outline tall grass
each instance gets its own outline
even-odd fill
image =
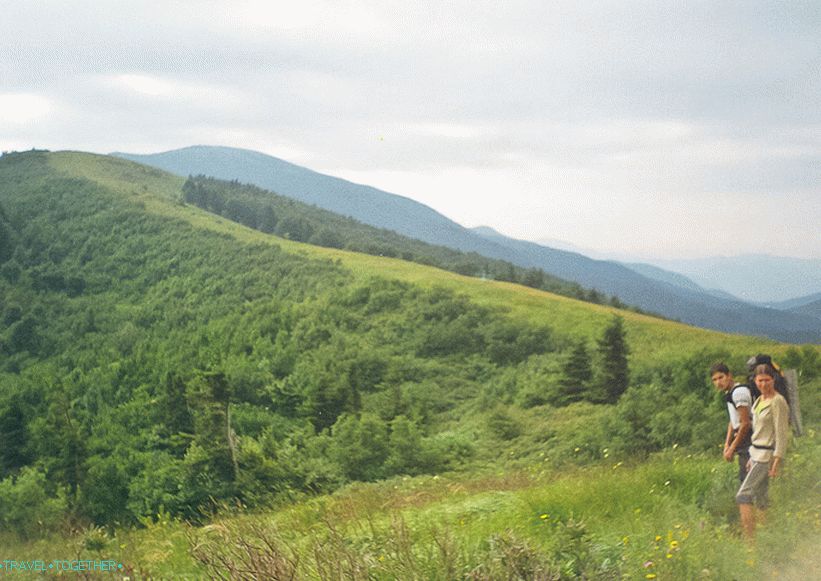
[[[137,528],[107,531],[93,528],[62,537],[24,543],[9,537],[0,539],[6,558],[20,559],[53,558],[115,559],[123,563],[132,578],[318,579],[759,579],[784,574],[802,574],[816,556],[805,549],[821,540],[821,500],[817,472],[821,457],[817,434],[811,429],[790,451],[785,476],[772,484],[769,523],[759,531],[755,551],[742,540],[733,498],[736,486],[734,467],[715,457],[676,449],[657,454],[644,463],[609,462],[586,467],[567,467],[544,475],[543,466],[491,475],[449,475],[394,479],[372,484],[353,484],[332,495],[307,499],[268,513],[248,514],[234,508],[200,528],[160,515]]]

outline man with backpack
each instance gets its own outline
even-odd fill
[[[735,382],[731,372],[726,364],[720,362],[713,365],[710,369],[711,380],[715,387],[723,392],[729,415],[729,419],[723,452],[724,461],[732,462],[733,456],[737,455],[739,468],[738,476],[742,483],[747,475],[752,428],[751,415],[750,411],[753,401],[753,394],[751,388],[746,385]]]

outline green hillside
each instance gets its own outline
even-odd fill
[[[636,357],[646,356],[655,360],[659,347],[685,353],[698,348],[726,348],[744,352],[769,347],[777,352],[777,343],[771,340],[731,335],[664,321],[606,307],[596,308],[575,301],[501,282],[481,281],[399,260],[368,256],[302,244],[269,235],[262,235],[224,220],[213,220],[210,214],[189,206],[182,208],[177,204],[184,180],[179,177],[112,157],[104,157],[105,163],[100,163],[100,157],[82,153],[59,153],[52,156],[50,164],[66,175],[87,179],[119,193],[137,195],[137,188],[132,185],[138,179],[144,193],[143,207],[152,214],[183,220],[198,228],[228,234],[240,241],[275,244],[287,251],[314,258],[338,260],[356,276],[380,276],[428,286],[443,286],[466,294],[481,304],[511,310],[515,314],[532,321],[545,322],[593,337],[594,329],[600,328],[611,313],[618,312],[625,317],[630,330],[647,341],[637,345]]]
[[[389,559],[379,578],[403,576],[394,562],[404,562],[412,578],[454,578],[439,568],[451,562],[459,579],[482,562],[518,558],[551,572],[563,558],[585,563],[562,574],[610,577],[634,567],[641,556],[611,538],[620,530],[647,531],[626,521],[637,507],[652,514],[652,527],[676,509],[693,528],[704,517],[710,532],[732,517],[730,472],[710,455],[723,436],[724,412],[705,375],[710,362],[722,358],[739,370],[749,355],[764,350],[802,373],[802,402],[807,426],[816,429],[820,349],[711,332],[511,284],[471,278],[411,262],[309,245],[253,230],[182,202],[183,179],[120,159],[81,153],[27,152],[0,157],[0,441],[0,543],[33,560],[45,546],[80,547],[89,555],[119,557],[137,573],[170,576],[177,568],[195,576],[218,574],[195,550],[198,534],[249,526],[264,537],[267,524],[276,521],[284,553],[308,555],[329,538],[327,564],[347,557],[358,572]],[[673,509],[636,493],[626,505],[585,509],[572,498],[574,487],[593,495],[623,468],[625,489],[638,482],[665,495],[675,489]],[[214,513],[236,505],[266,516],[215,521]],[[350,579],[352,569],[324,575],[320,558],[302,575]],[[682,484],[666,491],[662,475],[671,461]],[[626,340],[628,368],[620,382],[617,338]],[[814,435],[802,441],[802,455],[818,458]],[[549,523],[551,534],[537,542],[530,527]],[[565,536],[579,554],[558,558]],[[501,578],[506,572],[487,569],[473,578]],[[813,470],[796,461],[796,481]],[[340,529],[328,528],[327,514],[339,515]],[[464,535],[452,526],[474,519]],[[602,510],[612,512],[613,522],[602,521]]]

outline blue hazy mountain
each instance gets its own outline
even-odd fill
[[[702,290],[687,288],[643,275],[615,262],[595,260],[578,253],[554,249],[530,242],[512,239],[487,228],[468,229],[450,220],[429,207],[404,197],[316,172],[259,152],[225,147],[196,146],[157,154],[141,155],[119,153],[115,155],[181,175],[202,175],[248,183],[358,220],[367,224],[387,229],[424,241],[511,262],[519,266],[539,268],[550,274],[620,298],[624,302],[661,315],[695,325],[724,331],[766,336],[789,342],[821,342],[821,321],[784,310],[773,318],[771,309],[750,305],[738,300],[716,297]]]
[[[716,297],[733,301],[739,301],[742,300],[731,294],[721,290],[704,288],[687,277],[681,274],[667,270],[645,263],[622,263],[627,267],[634,271],[647,277],[697,292],[702,292]]]
[[[655,266],[682,274],[703,287],[720,289],[751,303],[765,303],[780,302],[797,297],[802,297],[821,292],[821,259],[807,259],[762,255],[758,254],[729,257],[715,257],[699,259],[675,260],[652,260]]]
[[[789,311],[798,314],[815,317],[821,320],[821,291],[813,294],[784,301],[772,303],[768,303],[766,306],[780,310]]]
[[[812,294],[783,301],[766,303],[765,306],[781,310],[791,310],[807,306],[821,301],[821,292],[817,292]]]

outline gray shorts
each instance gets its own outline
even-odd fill
[[[761,509],[767,509],[768,503],[769,462],[757,462],[753,461],[750,469],[740,487],[736,495],[736,502],[739,504],[754,504]]]

